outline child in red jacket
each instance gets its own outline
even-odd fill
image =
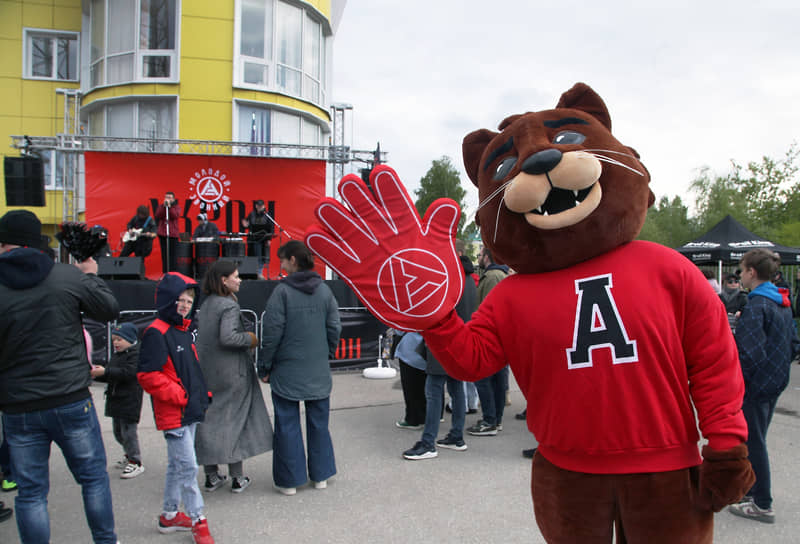
[[[192,279],[175,272],[164,275],[156,290],[156,304],[159,316],[145,331],[142,339],[137,377],[144,390],[151,395],[156,427],[163,432],[167,443],[168,463],[165,478],[163,511],[158,520],[158,532],[191,531],[195,544],[214,544],[203,512],[204,504],[196,478],[198,468],[194,448],[194,439],[197,423],[202,422],[209,402],[209,393],[200,368],[192,334],[189,330],[197,285]],[[182,500],[187,514],[177,511]]]

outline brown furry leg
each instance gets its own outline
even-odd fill
[[[669,543],[706,544],[713,542],[713,511],[697,507],[698,467],[688,469],[659,473],[619,475],[617,489],[623,538],[632,543],[665,544]]]
[[[551,544],[609,544],[612,539],[612,528],[615,510],[613,494],[613,476],[587,474],[568,471],[556,467],[537,452],[534,458],[531,488],[535,515],[538,526],[546,541]]]

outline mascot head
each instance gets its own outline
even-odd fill
[[[610,116],[602,99],[587,85],[578,83],[562,95],[555,109],[510,116],[499,125],[499,133],[484,129],[470,133],[463,140],[463,157],[467,174],[479,190],[479,208],[475,216],[484,242],[498,262],[507,264],[519,273],[533,273],[557,270],[597,256],[634,239],[642,228],[648,208],[655,199],[649,188],[649,174],[635,150],[622,144],[612,135]]]

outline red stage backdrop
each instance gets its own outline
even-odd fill
[[[271,242],[269,268],[264,270],[265,277],[278,278],[279,262],[275,255],[278,247],[290,238],[301,240],[307,226],[314,220],[313,209],[325,192],[325,161],[309,160],[205,155],[182,155],[94,152],[85,152],[86,205],[86,221],[89,226],[100,224],[108,229],[110,246],[117,257],[122,246],[121,238],[128,222],[135,214],[137,206],[144,204],[154,213],[167,191],[175,192],[180,211],[179,230],[191,236],[197,224],[197,214],[205,211],[221,232],[234,233],[242,231],[241,222],[252,210],[254,200],[263,199],[270,214],[283,231],[275,228],[276,237]],[[160,242],[155,238],[152,254],[145,259],[147,278],[157,279],[161,274]],[[318,269],[323,276],[322,265],[318,260]]]

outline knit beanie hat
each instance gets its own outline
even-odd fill
[[[112,336],[118,336],[122,338],[132,344],[136,343],[138,339],[138,332],[136,327],[131,323],[122,323],[112,328],[111,332]]]
[[[37,216],[28,210],[13,210],[8,212],[0,218],[0,242],[21,246],[25,246],[38,249],[42,247],[41,223]]]

